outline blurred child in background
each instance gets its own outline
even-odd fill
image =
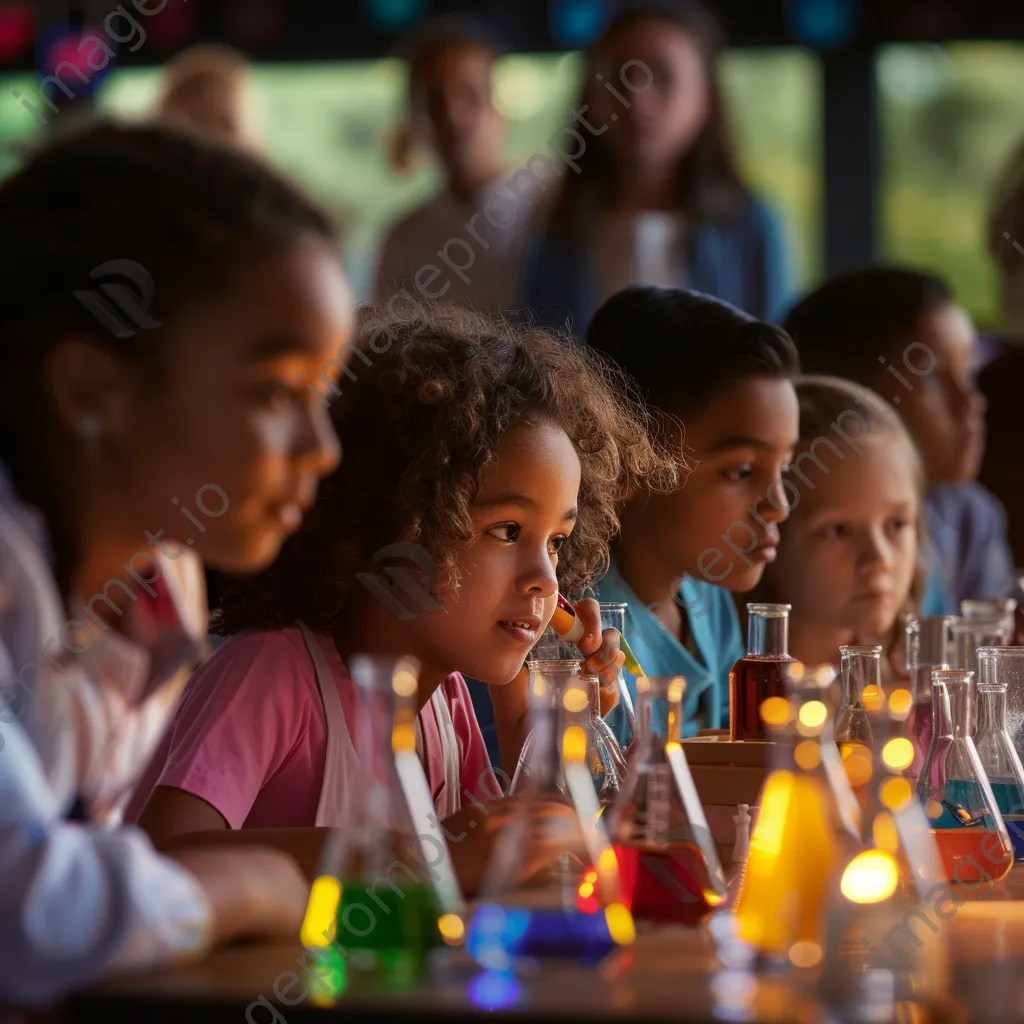
[[[825,282],[790,311],[785,323],[797,344],[805,372],[843,377],[874,390],[897,409],[923,461],[927,489],[925,515],[934,562],[924,602],[924,614],[958,614],[963,598],[1008,597],[1018,592],[1014,563],[1006,542],[1006,514],[997,500],[975,480],[984,448],[983,402],[973,383],[976,341],[973,325],[944,282],[933,276],[903,268],[873,267],[843,273]]]
[[[193,650],[175,623],[175,603],[161,569],[190,550],[228,571],[252,573],[270,562],[311,503],[320,477],[336,465],[339,450],[323,405],[298,379],[335,376],[349,336],[353,302],[334,251],[332,227],[314,206],[254,160],[163,128],[97,126],[39,153],[0,187],[0,213],[9,261],[0,284],[0,376],[8,383],[0,423],[0,807],[0,1003],[46,1003],[109,972],[204,951],[212,941],[259,933],[292,938],[300,923],[308,891],[294,862],[273,849],[177,851],[174,860],[158,856],[142,832],[89,827],[62,820],[76,801],[87,810],[94,794],[105,795],[110,764],[140,765],[142,730],[125,729]]]
[[[404,319],[367,314],[358,342],[358,377],[335,402],[333,416],[346,457],[337,473],[325,482],[309,519],[271,568],[225,597],[218,628],[233,635],[193,677],[169,735],[130,808],[158,844],[181,834],[209,830],[239,842],[269,829],[313,871],[325,827],[350,824],[363,774],[348,738],[354,688],[346,665],[354,654],[411,655],[419,660],[420,750],[439,818],[453,835],[479,824],[451,853],[461,881],[472,892],[503,816],[500,807],[483,818],[477,801],[499,795],[461,671],[490,684],[505,769],[511,775],[519,755],[526,704],[524,661],[554,611],[558,588],[576,588],[603,570],[622,497],[643,482],[674,479],[674,464],[651,445],[643,417],[619,394],[588,351],[534,329],[511,330],[452,306]],[[400,558],[422,583],[424,603],[402,619],[356,578],[361,573],[382,571],[374,555],[397,542],[418,546],[424,559]],[[588,600],[578,610],[589,629],[579,648],[613,691],[622,657],[613,630],[602,640],[597,606]],[[536,865],[524,849],[523,871]]]
[[[581,141],[560,143],[577,158],[562,177],[543,231],[529,242],[520,294],[523,303],[545,322],[568,325],[581,336],[598,306],[618,290],[636,284],[689,288],[718,297],[763,320],[778,317],[791,297],[789,256],[777,216],[744,183],[736,164],[715,71],[723,40],[721,29],[709,9],[693,0],[646,0],[627,5],[588,52],[583,91],[572,126]]]
[[[495,105],[493,76],[498,44],[484,29],[468,19],[445,18],[429,23],[406,42],[403,49],[408,68],[408,120],[395,142],[393,157],[397,170],[408,171],[420,147],[430,148],[440,163],[444,179],[442,192],[397,220],[383,241],[376,282],[377,297],[387,297],[405,287],[428,299],[443,299],[478,310],[507,309],[515,296],[523,241],[530,219],[530,196],[507,187],[504,151],[506,123]],[[441,253],[464,270],[452,271]]]
[[[769,566],[757,591],[757,599],[792,604],[789,628],[789,654],[808,665],[838,664],[838,646],[883,644],[887,661],[882,672],[887,680],[903,668],[902,655],[892,662],[903,628],[903,613],[918,611],[924,577],[922,519],[924,477],[918,453],[894,408],[869,390],[839,378],[808,376],[795,381],[800,411],[800,439],[787,479],[791,515],[783,528],[778,560]]]
[[[217,44],[205,44],[187,49],[168,63],[155,112],[156,118],[178,129],[197,132],[210,139],[258,152],[263,150],[263,130],[250,78],[249,64],[243,56],[229,47]]]
[[[728,672],[745,648],[732,595],[752,589],[777,553],[780,523],[789,513],[780,479],[798,435],[796,398],[790,378],[798,371],[795,348],[784,332],[711,297],[684,290],[631,287],[611,298],[596,314],[587,331],[587,343],[628,373],[659,420],[669,444],[693,464],[685,483],[669,494],[655,494],[638,487],[625,504],[611,572],[598,585],[599,600],[627,603],[626,633],[643,669],[652,675],[683,674],[687,680],[684,710],[686,733],[729,725]],[[615,711],[611,719],[623,740],[626,736],[622,711]]]

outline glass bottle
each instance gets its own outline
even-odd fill
[[[618,800],[608,811],[609,832],[618,862],[623,901],[636,919],[698,925],[727,901],[726,883],[714,842],[681,743],[685,681],[682,677],[641,677],[637,678],[638,737],[630,761],[629,771]],[[595,880],[592,869],[587,872],[580,887],[578,906],[591,910]]]
[[[978,709],[975,745],[1012,843],[1016,862],[1024,859],[1024,770],[1008,729],[1007,718],[1007,680],[1002,669],[1008,651],[1010,659],[1019,659],[1024,653],[1024,649],[1016,648],[982,647],[978,649],[979,677],[977,687]]]
[[[864,818],[863,845],[840,864],[837,884],[829,899],[826,956],[818,991],[837,1021],[919,1020],[922,1009],[935,1004],[944,996],[945,943],[941,928],[914,930],[922,938],[892,948],[905,922],[929,911],[928,897],[942,887],[943,874],[939,854],[921,804],[916,799],[908,774],[913,762],[913,744],[904,734],[904,724],[913,704],[910,689],[898,688],[868,711],[872,738],[868,745],[867,778],[862,785]]]
[[[996,882],[1008,873],[1013,863],[1012,845],[992,790],[967,727],[971,717],[973,674],[967,670],[933,670],[933,700],[934,720],[933,735],[917,787],[917,795],[924,807],[940,856],[945,879],[970,884],[989,878]]]
[[[617,946],[630,944],[635,933],[631,914],[621,901],[617,860],[609,841],[588,767],[587,720],[590,714],[590,694],[575,661],[571,670],[563,662],[530,662],[530,723],[533,740],[528,769],[522,774],[510,820],[498,839],[480,887],[478,903],[468,926],[466,950],[487,971],[507,971],[543,959],[597,961]],[[595,866],[595,913],[583,913],[576,907],[577,888],[587,863]]]
[[[916,786],[931,740],[933,728],[932,673],[935,669],[946,669],[950,667],[953,616],[908,616],[906,627],[907,666],[913,703],[906,725],[906,734],[914,745],[915,751],[910,776]]]
[[[599,602],[602,631],[611,628],[616,629],[623,638],[625,635],[626,612],[628,608],[628,604],[621,602]],[[632,698],[625,678],[624,671],[620,670],[617,681],[619,696],[619,706],[626,722],[631,743],[637,734],[637,723],[636,714]]]
[[[736,662],[729,673],[730,700],[730,740],[765,740],[768,736],[760,716],[760,708],[764,700],[773,697],[785,698],[785,666],[793,661],[788,652],[788,632],[790,604],[747,603],[748,635],[747,654]]]
[[[411,983],[424,974],[431,951],[445,943],[458,946],[464,937],[464,907],[445,841],[436,835],[434,805],[415,743],[419,665],[414,659],[362,656],[352,657],[349,670],[356,686],[354,707],[355,747],[362,775],[346,826],[332,829],[324,846],[302,931],[303,944],[319,953],[327,968],[318,981],[318,997],[332,999],[359,977],[375,977],[393,985]]]
[[[844,768],[864,816],[867,791],[865,787],[870,779],[871,750],[873,739],[869,710],[877,710],[884,699],[881,684],[881,661],[882,647],[878,645],[870,646],[849,645],[842,648],[841,705],[835,724],[835,736]]]
[[[773,767],[762,788],[759,816],[750,841],[748,856],[734,910],[739,938],[752,947],[760,959],[804,969],[819,966],[824,952],[824,907],[840,861],[861,845],[846,823],[835,786],[846,789],[846,807],[855,802],[844,773],[826,773],[821,736],[826,731],[833,753],[836,749],[829,725],[831,717],[826,696],[835,676],[834,668],[824,666],[808,674],[797,662],[788,670],[798,684],[790,687],[787,697],[771,696],[762,703],[761,716],[772,741]]]
[[[950,662],[951,668],[974,672],[976,682],[977,664],[977,648],[985,646],[1007,646],[1012,643],[1014,634],[1014,615],[1000,611],[983,614],[979,611],[968,617],[955,618],[952,625],[952,652]],[[969,724],[969,732],[973,736],[975,723],[973,719]]]
[[[557,694],[569,677],[577,677],[587,693],[587,706],[579,721],[587,738],[587,763],[595,789],[602,804],[610,803],[618,793],[627,769],[626,759],[613,732],[600,713],[600,685],[596,676],[582,673],[580,655],[574,645],[558,637],[552,630],[548,629],[531,652],[529,666],[541,672],[552,684],[547,691],[549,700],[557,700]],[[532,729],[528,734],[519,758],[510,791],[515,794],[521,788],[523,777],[531,773],[531,759],[538,737]],[[546,729],[547,743],[556,745],[556,751],[543,753],[543,763],[557,763],[558,730]],[[559,793],[566,793],[564,776],[560,768],[555,778]]]
[[[988,669],[989,677],[1006,683],[1007,724],[1009,735],[1017,753],[1024,764],[1024,647],[1013,646],[1007,647],[985,647],[986,659],[991,663]],[[979,650],[979,674],[981,670],[980,648]]]

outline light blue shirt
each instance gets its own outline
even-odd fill
[[[613,565],[610,572],[597,585],[597,600],[604,602],[621,602],[627,605],[625,628],[626,638],[641,667],[649,676],[682,675],[686,680],[683,710],[683,736],[692,736],[701,728],[727,728],[729,721],[728,672],[745,651],[737,612],[730,592],[706,582],[685,576],[680,583],[680,596],[688,614],[690,628],[698,653],[696,657],[668,630],[651,610],[641,602]],[[616,707],[606,718],[622,743],[630,739],[624,712]],[[632,675],[624,673],[631,698],[636,699],[636,684]]]

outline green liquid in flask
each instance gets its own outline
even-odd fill
[[[361,880],[343,883],[341,900],[338,910],[335,942],[328,950],[332,980],[338,995],[356,977],[370,976],[388,985],[412,984],[423,975],[429,951],[444,944],[437,926],[442,912],[433,889],[428,885],[379,882],[371,886]]]

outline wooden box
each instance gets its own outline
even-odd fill
[[[736,829],[733,819],[740,804],[748,804],[752,831],[756,823],[761,788],[771,766],[772,744],[765,742],[731,742],[726,732],[718,733],[708,731],[682,743],[684,751],[713,836],[725,867],[731,863]]]

